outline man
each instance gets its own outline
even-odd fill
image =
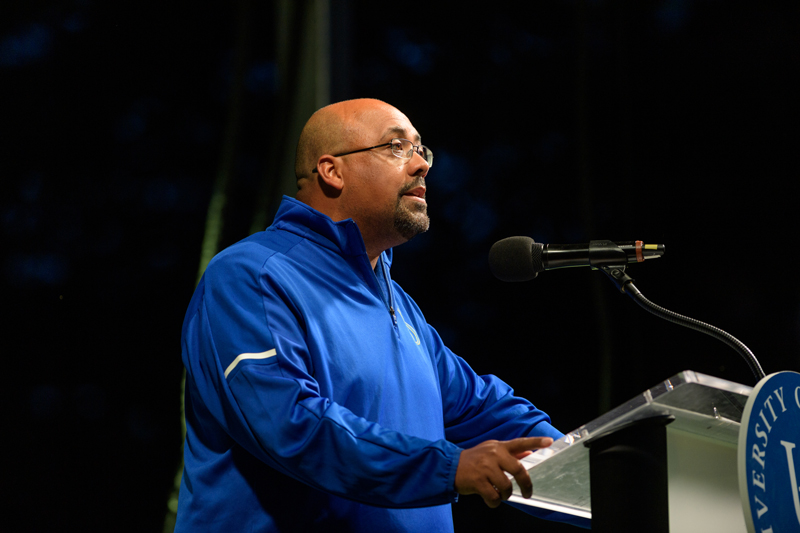
[[[511,495],[510,472],[528,497],[531,491],[530,478],[518,459],[562,436],[544,414],[493,376],[477,376],[464,361],[447,349],[408,295],[390,279],[391,248],[428,229],[425,180],[433,157],[406,116],[383,101],[364,99],[337,103],[317,111],[306,124],[299,141],[296,164],[299,191],[295,199],[285,198],[271,227],[221,252],[210,264],[192,299],[182,329],[183,360],[187,370],[185,468],[180,492],[177,531],[453,531],[450,503],[460,494],[478,493],[493,508]]]

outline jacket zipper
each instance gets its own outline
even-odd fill
[[[393,292],[388,274],[387,266],[386,266],[383,255],[381,255],[380,259],[382,270],[383,275],[388,297],[388,309],[394,325],[397,329],[398,322],[394,307],[395,307]]]

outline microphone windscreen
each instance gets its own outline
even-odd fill
[[[542,268],[536,268],[534,261],[534,252],[538,252],[536,256],[541,257],[542,245],[536,243],[532,238],[524,236],[516,236],[503,239],[495,243],[489,251],[489,265],[494,276],[503,281],[510,282],[519,282],[534,279]]]

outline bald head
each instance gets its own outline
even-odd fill
[[[391,105],[376,99],[359,99],[341,102],[327,106],[314,113],[303,128],[298,144],[296,159],[296,172],[298,187],[296,199],[329,217],[335,222],[351,218],[358,226],[373,268],[378,257],[384,250],[402,243],[428,228],[427,204],[425,200],[425,177],[430,166],[418,152],[409,152],[406,158],[389,149],[393,138],[408,139],[415,143],[420,143],[420,135],[406,116]]]
[[[295,171],[298,182],[298,188],[302,189],[307,181],[311,177],[321,155],[339,153],[357,147],[368,138],[370,116],[382,110],[390,110],[399,113],[394,107],[382,101],[374,99],[355,99],[332,104],[322,108],[313,114],[302,130],[297,147]]]

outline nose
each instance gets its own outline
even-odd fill
[[[430,165],[428,164],[426,159],[419,153],[415,150],[409,163],[413,167],[409,169],[411,175],[425,177],[430,169]]]

